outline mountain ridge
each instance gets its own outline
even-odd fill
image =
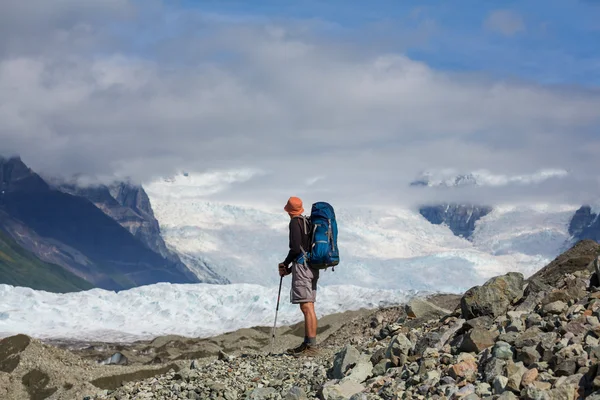
[[[40,259],[57,264],[101,288],[117,290],[158,282],[191,283],[199,282],[196,276],[181,263],[166,259],[146,246],[128,230],[101,210],[86,198],[72,195],[55,189],[24,164],[19,157],[8,159],[0,159],[0,172],[2,192],[0,194],[0,226],[22,246],[31,251]]]

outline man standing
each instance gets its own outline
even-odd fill
[[[296,348],[288,349],[288,353],[300,356],[314,356],[319,354],[316,346],[317,320],[314,305],[316,298],[319,271],[311,268],[305,263],[297,262],[299,257],[303,254],[303,250],[309,250],[310,246],[309,224],[305,216],[301,216],[304,211],[302,200],[297,197],[290,197],[284,209],[290,217],[289,230],[289,251],[285,260],[279,264],[279,272],[280,276],[292,274],[292,280],[290,298],[291,304],[299,304],[304,317],[305,325],[305,335],[304,342]]]

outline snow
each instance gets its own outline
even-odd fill
[[[474,185],[495,187],[513,184],[526,185],[537,184],[553,178],[563,178],[569,175],[565,169],[542,169],[530,174],[513,175],[495,174],[485,169],[477,170],[464,174],[459,173],[456,169],[442,169],[434,171],[428,171],[422,174],[419,180],[427,183],[427,186],[432,187],[442,186],[449,187]]]
[[[208,337],[234,330],[256,326],[272,326],[274,321],[278,286],[265,287],[249,284],[215,285],[205,284],[191,284],[187,285],[162,283],[117,292],[95,289],[78,293],[58,294],[0,284],[0,338],[20,333],[43,339],[49,338],[124,342],[149,339],[162,335],[174,334],[191,337]],[[367,289],[354,286],[319,287],[316,308],[317,316],[357,309],[401,304],[417,293],[411,292]],[[281,301],[278,318],[278,326],[292,324],[300,321],[302,315],[298,307],[289,303],[289,278],[287,278],[282,289]]]

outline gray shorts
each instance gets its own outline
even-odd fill
[[[292,304],[295,304],[307,302],[316,302],[317,287],[317,283],[319,276],[319,270],[315,270],[302,264],[294,262],[292,264],[292,281],[290,295],[290,300]]]

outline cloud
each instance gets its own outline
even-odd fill
[[[519,32],[525,31],[526,27],[522,17],[519,13],[511,10],[495,10],[489,14],[484,22],[484,26],[487,30],[501,34],[505,36],[512,36]]]
[[[413,201],[405,189],[421,170],[451,167],[460,171],[489,170],[504,176],[526,175],[548,168],[567,170],[583,179],[573,187],[598,192],[598,185],[589,189],[587,179],[597,162],[595,151],[600,141],[594,132],[600,121],[600,92],[580,88],[550,87],[523,82],[496,81],[469,74],[443,72],[400,53],[385,53],[311,34],[311,24],[217,19],[192,11],[161,17],[151,9],[137,10],[134,3],[116,2],[94,18],[83,10],[65,22],[59,17],[40,34],[33,18],[18,28],[38,41],[0,56],[0,141],[3,153],[19,153],[32,168],[50,174],[83,174],[103,180],[131,178],[144,183],[186,170],[192,173],[238,170],[263,171],[213,192],[214,199],[278,203],[292,195],[365,205]],[[86,21],[90,34],[80,46],[77,21]],[[562,201],[567,184],[543,192]],[[115,20],[131,18],[126,26],[136,34],[123,34],[123,28],[113,26]],[[63,42],[54,41],[58,31],[65,32]],[[311,177],[327,176],[327,180],[310,183]],[[509,195],[516,199],[525,194],[512,190]]]

